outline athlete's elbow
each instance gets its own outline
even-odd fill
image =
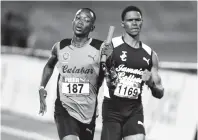
[[[159,96],[156,96],[156,98],[161,99],[164,95],[164,93],[162,92],[157,95]]]
[[[153,91],[152,94],[155,98],[161,99],[164,95],[164,89],[162,89],[158,91]]]
[[[44,68],[44,71],[48,73],[52,73],[54,69],[55,66],[53,65],[51,65],[47,63]]]
[[[152,93],[152,95],[156,98],[161,99],[163,96],[163,94],[161,93]]]
[[[48,75],[52,75],[54,68],[50,67],[49,65],[45,65],[44,70],[43,69],[44,74]]]

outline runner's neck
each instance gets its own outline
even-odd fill
[[[140,48],[139,41],[140,43],[139,39],[139,35],[135,36],[134,38],[129,35],[130,34],[125,33],[123,36],[123,39],[125,43],[126,43],[131,47],[136,49]]]
[[[84,46],[89,40],[88,36],[84,37],[80,37],[74,36],[71,41],[71,44],[75,47],[80,48]]]

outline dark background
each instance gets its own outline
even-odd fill
[[[5,45],[7,49],[16,46],[22,48],[28,48],[50,50],[55,42],[59,41],[64,38],[72,38],[72,21],[76,12],[80,8],[87,7],[92,9],[95,11],[97,18],[95,31],[91,35],[95,38],[105,40],[110,26],[116,26],[114,36],[118,36],[122,34],[123,30],[120,25],[121,21],[121,13],[124,8],[129,5],[133,5],[137,6],[142,10],[144,22],[141,37],[142,41],[148,45],[156,51],[160,60],[160,61],[179,62],[197,62],[197,1],[141,1],[139,2],[129,1],[63,1],[59,2],[51,1],[1,1],[1,45]],[[43,136],[47,136],[53,139],[57,139],[57,131],[54,123],[48,123],[32,119],[22,114],[10,112],[10,111],[2,109],[1,114],[2,130],[1,128],[2,135],[2,139],[9,140],[13,139],[18,140],[27,140],[27,136],[33,137],[36,139],[45,139],[39,137]],[[16,81],[16,85],[34,85],[38,81],[33,81],[34,78],[28,81],[21,81],[18,79],[27,79],[22,75],[29,71],[32,72],[31,67],[26,69],[16,76],[9,73],[12,77],[9,78]],[[8,69],[3,69],[7,66],[2,66],[2,77],[7,74]],[[17,100],[18,95],[13,94],[16,98],[13,102],[19,101],[23,103],[25,101],[29,99],[23,98],[23,100]],[[95,136],[96,140],[100,140],[100,132],[97,130]],[[186,74],[184,77],[184,82],[190,79],[189,77],[185,79]],[[43,62],[42,60],[38,59],[38,64]],[[17,57],[13,55],[12,62]],[[12,97],[12,91],[7,95]],[[8,55],[7,54],[3,56],[5,60]],[[36,100],[39,98],[31,98],[31,100]],[[24,57],[25,62],[29,57]],[[176,87],[179,82],[174,83]],[[39,103],[35,101],[34,106]],[[17,67],[13,67],[13,70],[17,69]],[[34,74],[36,79],[38,75]],[[1,79],[2,83],[6,82]],[[3,93],[4,97],[7,93]],[[17,76],[21,78],[16,79]],[[26,95],[26,93],[20,93],[22,94]]]
[[[120,25],[121,21],[121,13],[124,8],[129,5],[133,5],[137,6],[142,10],[144,21],[141,36],[142,41],[148,45],[156,51],[161,61],[193,62],[197,61],[197,1],[157,1],[142,1],[138,2],[122,1],[65,1],[58,2],[52,1],[31,1],[33,2],[25,1],[2,1],[1,4],[2,32],[2,39],[5,35],[5,26],[9,26],[5,21],[5,17],[9,11],[16,17],[11,20],[12,26],[16,27],[16,31],[12,31],[11,35],[12,35],[15,41],[14,45],[24,47],[42,48],[40,49],[50,50],[54,43],[64,38],[72,37],[72,25],[71,23],[76,12],[79,8],[86,7],[93,9],[95,11],[97,18],[95,31],[91,34],[95,38],[103,40],[106,38],[108,31],[110,25],[116,26],[114,36],[121,35],[123,31]],[[16,40],[21,40],[22,43],[16,43]],[[6,46],[5,41],[2,41]]]

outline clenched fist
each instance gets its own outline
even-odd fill
[[[142,80],[149,86],[153,86],[152,73],[146,69],[146,71],[145,69],[142,75]]]
[[[108,42],[107,44],[105,40],[101,47],[102,48],[101,55],[106,55],[107,57],[107,58],[112,54],[113,50],[113,46],[110,42],[108,45]]]

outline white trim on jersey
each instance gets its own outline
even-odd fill
[[[90,40],[83,45],[88,44],[90,45],[91,41],[92,43],[93,38],[89,38],[89,39]]]
[[[114,37],[112,40],[112,41],[114,48],[115,48],[124,43],[123,39],[122,41],[122,36],[117,36],[119,37]]]
[[[152,52],[152,49],[148,46],[146,44],[142,43],[142,47],[150,56]]]

